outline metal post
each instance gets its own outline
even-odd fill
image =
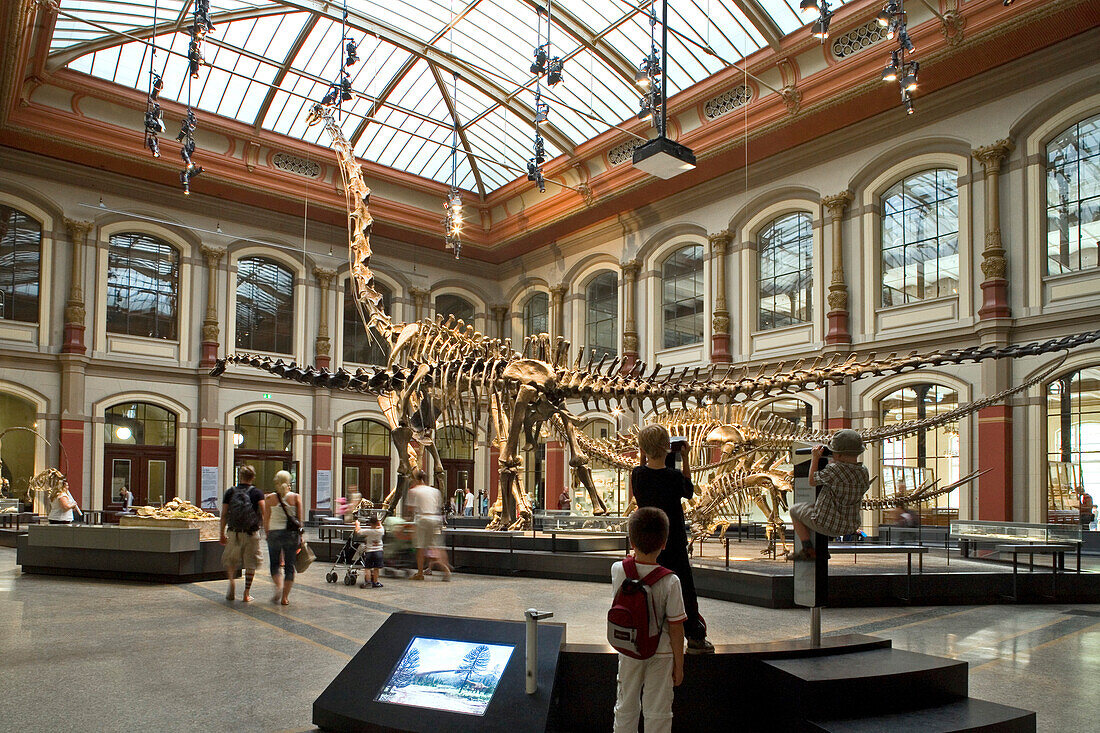
[[[811,628],[810,630],[811,646],[817,648],[821,646],[821,627],[820,606],[813,606],[811,609]]]
[[[535,608],[530,608],[525,611],[526,629],[526,694],[531,695],[536,693],[538,689],[537,679],[538,667],[537,632],[537,621],[553,617],[553,612],[538,612]]]

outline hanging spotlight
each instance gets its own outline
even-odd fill
[[[549,103],[539,100],[536,101],[534,122],[539,123],[547,121],[549,113]]]
[[[818,16],[812,25],[811,32],[814,37],[824,40],[828,38],[828,32],[831,20],[832,12],[829,4],[827,0],[801,0],[800,7],[800,11],[806,16],[811,17],[815,14]]]
[[[908,65],[907,70],[902,82],[902,89],[907,92],[911,92],[917,90],[917,77],[919,70],[919,63],[914,61]]]
[[[899,65],[899,51],[893,51],[891,57],[891,62],[883,69],[881,77],[884,82],[889,82],[896,81],[898,77]]]
[[[805,15],[810,16],[819,14],[819,9],[817,4],[817,0],[801,0],[800,5],[800,12]]]
[[[815,37],[823,40],[828,38],[828,32],[830,21],[829,17],[824,15],[814,23],[812,29],[812,35]]]
[[[347,38],[345,50],[346,52],[346,56],[344,64],[345,68],[351,67],[358,62],[359,58],[357,55],[357,45],[353,39]]]
[[[919,62],[907,59],[907,55],[916,50],[907,29],[907,19],[902,0],[889,0],[875,18],[879,25],[888,29],[887,37],[891,39],[897,38],[897,48],[891,52],[890,62],[881,73],[882,80],[887,82],[896,81],[899,85],[902,100],[906,114],[911,115],[915,111],[911,96],[918,86]]]
[[[530,72],[536,76],[540,76],[546,73],[548,58],[548,44],[544,44],[536,47],[534,51],[534,62],[530,68]]]
[[[905,110],[907,115],[912,115],[915,111],[912,99],[908,98],[904,100],[904,104]]]
[[[563,72],[564,62],[559,58],[554,57],[548,62],[547,71],[547,84],[552,87],[556,85],[562,81],[564,77]]]

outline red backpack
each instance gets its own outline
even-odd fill
[[[626,578],[616,593],[612,606],[607,615],[607,638],[612,647],[622,654],[637,659],[647,659],[655,654],[660,639],[664,618],[659,624],[649,588],[664,577],[672,573],[669,569],[658,566],[643,579],[639,579],[635,558],[629,555],[622,562]]]

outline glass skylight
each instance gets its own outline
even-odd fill
[[[541,0],[349,0],[346,26],[341,3],[321,0],[209,0],[214,29],[203,44],[207,65],[193,81],[187,73],[188,28],[193,12],[192,0],[62,0],[50,48],[50,69],[63,66],[131,88],[147,91],[151,38],[157,47],[155,70],[165,78],[162,97],[281,134],[326,145],[320,127],[305,127],[308,106],[322,97],[339,73],[344,33],[358,44],[359,62],[349,69],[356,97],[342,107],[342,125],[358,156],[445,183],[450,181],[452,131],[457,121],[469,151],[460,143],[458,185],[484,195],[523,174],[532,151],[535,77],[529,72],[538,38],[538,13],[546,8]],[[550,102],[550,117],[542,127],[548,158],[570,152],[579,144],[635,116],[641,96],[633,80],[634,70],[650,48],[649,3],[636,0],[557,0],[552,4],[551,55],[565,59],[564,81],[553,88],[542,87],[543,100]],[[680,0],[669,5],[669,94],[688,88],[773,41],[803,25],[796,0]],[[769,14],[775,27],[756,27],[744,9],[752,4]]]

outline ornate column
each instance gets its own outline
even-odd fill
[[[207,298],[205,314],[201,329],[200,366],[205,369],[213,366],[217,358],[220,332],[217,309],[218,271],[218,265],[227,250],[202,244],[201,251],[206,261],[207,275]]]
[[[550,322],[550,334],[552,340],[564,335],[564,300],[568,290],[568,284],[561,283],[550,287],[551,298],[549,318]]]
[[[982,254],[981,268],[985,278],[981,285],[983,293],[983,304],[979,311],[980,320],[1010,317],[1007,288],[1005,250],[1002,244],[1000,225],[999,174],[1002,162],[1014,149],[1013,143],[1006,138],[989,145],[975,149],[972,154],[983,166],[985,174],[985,247]]]
[[[844,211],[853,198],[852,191],[846,190],[840,193],[822,198],[821,203],[828,210],[831,221],[831,250],[832,272],[827,299],[828,307],[827,316],[828,328],[825,339],[828,345],[846,345],[852,343],[849,324],[848,291],[846,284],[843,257],[842,223]]]
[[[93,226],[92,221],[81,221],[65,218],[64,223],[72,245],[72,263],[69,294],[64,312],[64,324],[62,353],[71,353],[84,354],[86,350],[84,341],[86,312],[82,285],[84,273],[83,262],[83,252],[87,242],[87,237]]]
[[[727,229],[708,236],[714,255],[716,274],[715,295],[712,319],[712,332],[710,361],[715,362],[729,363],[731,359],[730,346],[730,320],[726,296],[727,285],[726,260],[732,237]]]
[[[623,354],[622,369],[627,370],[633,367],[638,358],[639,341],[635,316],[636,282],[641,266],[637,259],[633,259],[621,264],[623,279],[623,291],[624,313],[622,342],[623,346]]]
[[[492,304],[490,309],[496,329],[496,339],[504,340],[506,331],[506,321],[509,308],[508,304]]]
[[[424,310],[427,299],[431,290],[413,287],[410,287],[408,292],[413,299],[414,313],[414,320],[418,321],[424,317]]]
[[[316,367],[321,368],[329,368],[331,361],[331,343],[329,335],[328,319],[329,313],[329,287],[337,271],[318,267],[314,267],[313,274],[317,278],[320,307],[320,315],[318,329],[315,341]]]

